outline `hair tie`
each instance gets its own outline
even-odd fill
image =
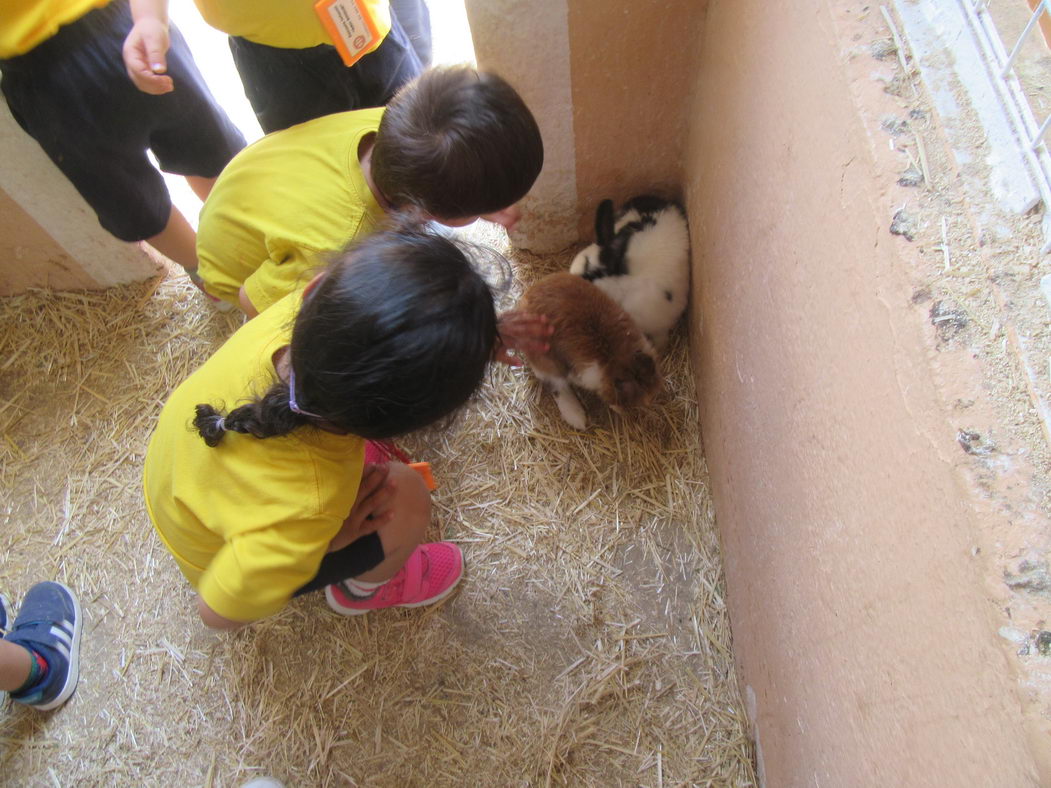
[[[215,428],[221,431],[226,431],[225,416],[218,416],[215,422]]]
[[[319,415],[303,409],[297,404],[296,395],[295,374],[290,363],[289,368],[289,378],[288,382],[289,390],[289,399],[288,403],[291,411],[300,415],[320,419],[324,418]]]

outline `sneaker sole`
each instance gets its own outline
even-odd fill
[[[443,600],[457,588],[465,573],[463,569],[455,582],[438,595],[419,602],[402,604],[381,608],[373,608],[361,610],[345,608],[338,603],[331,592],[331,586],[326,586],[325,591],[326,600],[330,608],[338,614],[345,616],[357,616],[380,610],[386,610],[394,608],[415,608],[434,604]]]
[[[69,665],[66,680],[58,696],[46,704],[35,705],[31,707],[43,711],[49,710],[57,707],[64,703],[73,693],[77,686],[79,678],[79,655],[81,636],[83,625],[83,617],[78,598],[68,587],[61,583],[54,582],[67,592],[72,600],[75,614],[74,630],[70,648]]]

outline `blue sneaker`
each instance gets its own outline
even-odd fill
[[[6,634],[8,623],[8,611],[10,604],[7,598],[0,592],[0,631]]]
[[[4,639],[22,646],[41,655],[48,665],[47,673],[42,679],[22,692],[11,693],[11,699],[41,710],[53,709],[66,701],[76,688],[79,676],[79,652],[83,620],[78,600],[67,587],[59,583],[47,581],[33,586],[26,595],[11,630]]]

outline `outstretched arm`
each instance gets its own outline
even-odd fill
[[[166,55],[170,45],[169,34],[168,0],[131,0],[130,6],[134,24],[125,40],[123,48],[123,58],[129,78],[142,91],[149,94],[158,95],[170,92],[175,88],[172,78],[166,75],[167,65]]]

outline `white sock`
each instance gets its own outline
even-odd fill
[[[343,582],[348,591],[357,596],[367,597],[372,595],[375,590],[386,583],[388,581],[374,582],[369,582],[352,579],[348,579]]]

